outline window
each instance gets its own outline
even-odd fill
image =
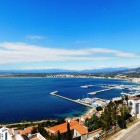
[[[136,114],[139,114],[139,103],[136,103],[135,108],[136,106]]]

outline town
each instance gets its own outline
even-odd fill
[[[122,129],[126,129],[128,127],[132,124],[137,123],[140,117],[140,92],[139,87],[134,87],[132,88],[137,89],[137,94],[122,94],[122,96],[117,98],[118,97],[111,99],[113,100],[106,100],[98,98],[86,98],[74,100],[58,95],[58,91],[55,91],[49,94],[61,98],[90,107],[90,109],[85,115],[77,117],[70,118],[66,118],[61,120],[46,120],[39,122],[25,122],[13,124],[1,125],[0,134],[0,140],[102,140],[108,138]],[[115,88],[118,88],[118,85],[115,85]],[[123,88],[126,88],[124,85]],[[127,88],[130,88],[129,85]],[[102,86],[104,85],[99,85]],[[91,87],[90,85],[89,88]]]

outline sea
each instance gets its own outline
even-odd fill
[[[79,116],[83,114],[89,110],[89,108],[84,106],[64,99],[51,95],[50,93],[54,91],[58,91],[58,94],[73,99],[80,99],[84,98],[89,97],[91,98],[96,97],[104,99],[112,99],[113,97],[117,97],[121,96],[122,89],[116,89],[99,93],[95,95],[88,95],[87,93],[95,91],[102,90],[103,88],[97,85],[104,84],[106,84],[111,85],[109,84],[128,85],[137,85],[137,84],[123,80],[115,79],[88,78],[35,78],[27,77],[29,78],[21,77],[16,77],[14,78],[0,78],[0,123],[11,123],[25,121],[31,121],[47,119],[59,119],[69,117],[75,117]],[[80,87],[85,85],[94,85],[93,87],[89,88],[82,88]],[[126,90],[122,92],[128,92],[130,91]]]

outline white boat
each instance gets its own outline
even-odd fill
[[[93,85],[84,85],[86,86],[81,86],[81,88],[89,88],[95,86]]]
[[[85,86],[81,86],[81,88],[89,88],[87,85]]]

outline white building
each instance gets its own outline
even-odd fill
[[[12,140],[12,134],[10,130],[9,132],[9,128],[3,127],[0,129],[0,140]]]
[[[5,127],[2,127],[0,130],[0,140],[47,140],[39,133],[34,134],[29,137],[25,134],[21,134],[17,131],[19,130],[14,129],[10,129]]]
[[[30,140],[47,140],[39,133],[35,133],[37,134],[33,134],[30,138],[29,136]]]
[[[132,116],[137,115],[137,117],[140,117],[140,97],[130,97],[128,101],[129,103],[130,108],[131,106],[131,114],[134,115]]]

